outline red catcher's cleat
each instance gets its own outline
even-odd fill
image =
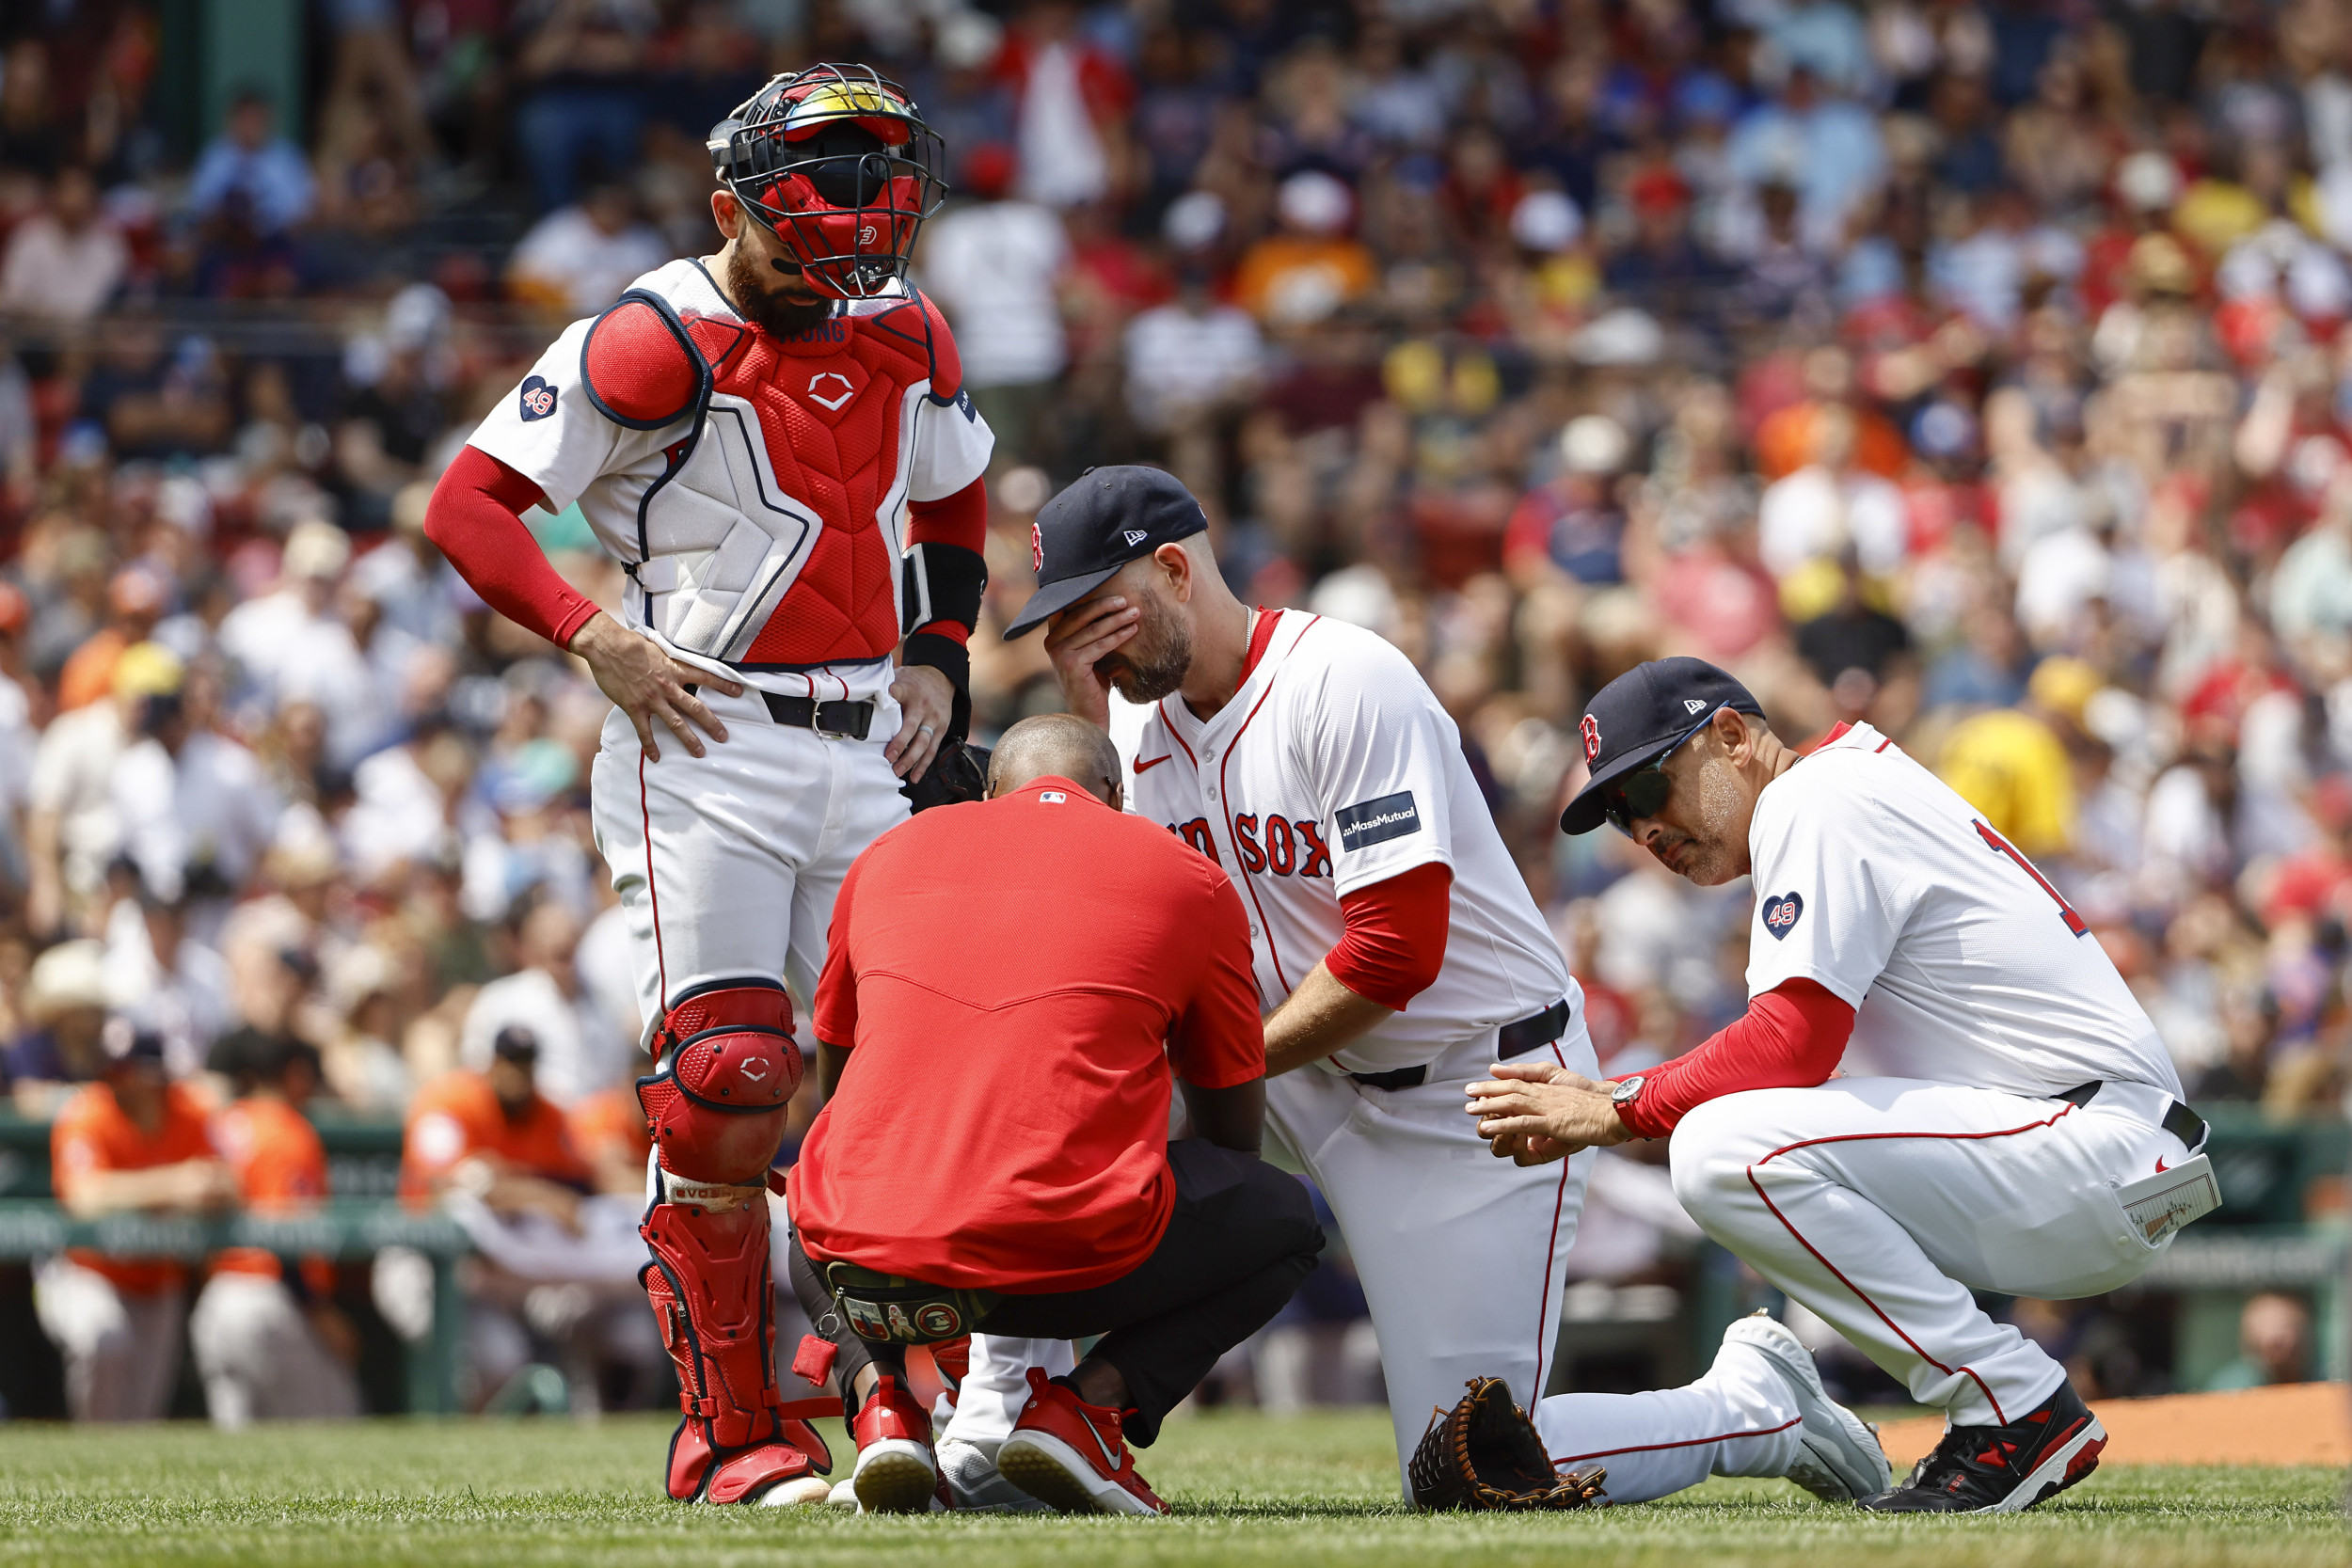
[[[865,1513],[912,1513],[930,1511],[940,1488],[940,1480],[931,1446],[930,1415],[894,1375],[884,1373],[859,1410],[851,1429],[859,1451],[851,1486]]]
[[[998,1453],[997,1467],[1005,1479],[1025,1492],[1065,1513],[1165,1514],[1170,1512],[1136,1470],[1122,1436],[1120,1412],[1086,1402],[1065,1386],[1049,1381],[1041,1370],[1031,1367],[1026,1375],[1033,1393]]]

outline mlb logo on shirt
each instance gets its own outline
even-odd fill
[[[1766,900],[1762,907],[1761,917],[1766,929],[1776,940],[1785,939],[1797,922],[1803,911],[1803,900],[1799,895],[1793,892],[1779,897]]]
[[[1069,798],[1067,792],[1056,790],[1048,790],[1040,792],[1039,798],[1040,803],[1057,804],[1066,802]]]
[[[1336,816],[1343,848],[1353,851],[1421,831],[1421,825],[1413,793],[1405,791],[1369,800],[1341,810]]]
[[[520,388],[520,418],[527,422],[546,418],[554,412],[557,403],[557,391],[542,377],[533,374],[523,382]]]

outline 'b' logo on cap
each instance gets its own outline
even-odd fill
[[[1041,531],[1037,522],[1033,520],[1032,529],[1032,551],[1033,570],[1042,573],[1042,553]]]
[[[1597,760],[1600,747],[1600,733],[1597,719],[1590,714],[1583,716],[1580,729],[1585,756],[1588,765]]]

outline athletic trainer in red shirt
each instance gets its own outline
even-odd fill
[[[1264,1058],[1246,912],[1224,872],[1153,824],[1120,812],[1120,761],[1103,732],[1065,714],[1015,724],[992,758],[989,800],[928,811],[882,835],[852,866],[837,898],[812,1022],[830,1095],[789,1177],[793,1284],[812,1322],[827,1329],[855,1416],[857,1496],[873,1512],[928,1508],[937,1481],[927,1413],[904,1391],[903,1349],[979,1331],[1023,1338],[1104,1338],[1065,1381],[1032,1372],[1033,1397],[998,1459],[1005,1478],[1057,1506],[1078,1511],[1162,1512],[1120,1442],[1149,1446],[1162,1418],[1226,1352],[1271,1319],[1311,1268],[1323,1241],[1302,1185],[1259,1160]],[[1172,1080],[1182,1082],[1195,1137],[1168,1141]]]

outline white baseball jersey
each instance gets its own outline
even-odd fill
[[[1760,792],[1749,836],[1756,900],[1746,981],[1756,996],[1797,976],[1815,980],[1857,1008],[1848,1069],[2040,1097],[2098,1080],[2134,1082],[2180,1095],[2179,1080],[2154,1027],[2082,920],[2042,876],[1953,790],[1869,725],[1842,730]]]
[[[1581,996],[1503,844],[1463,755],[1458,729],[1405,656],[1373,632],[1298,610],[1286,610],[1232,699],[1204,722],[1176,695],[1148,708],[1115,703],[1113,731],[1126,763],[1130,809],[1162,823],[1220,864],[1243,887],[1262,1001],[1268,1010],[1285,999],[1344,934],[1340,896],[1434,861],[1452,868],[1451,922],[1440,975],[1404,1010],[1331,1059],[1339,1070],[1375,1072],[1428,1063],[1448,1044]]]

